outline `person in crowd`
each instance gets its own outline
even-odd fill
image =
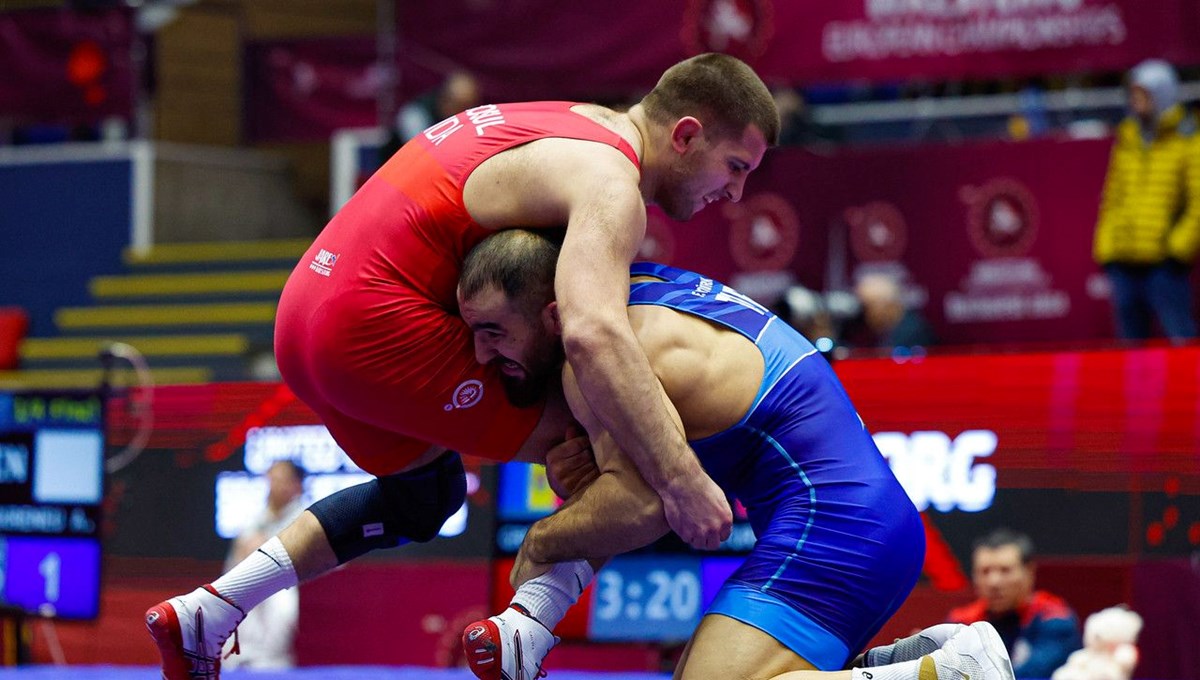
[[[469,71],[460,69],[450,73],[437,88],[408,102],[399,109],[392,124],[389,128],[387,138],[380,150],[379,161],[381,165],[399,150],[402,145],[434,124],[458,113],[483,104],[481,89],[477,78]]]
[[[1104,268],[1110,282],[1118,337],[1137,341],[1152,337],[1154,318],[1166,336],[1177,341],[1196,337],[1197,328],[1193,314],[1190,275],[1200,244],[1200,141],[1196,120],[1181,103],[1179,79],[1172,65],[1160,60],[1148,60],[1136,66],[1129,74],[1127,88],[1130,113],[1117,128],[1099,210],[1093,246],[1094,260]]]
[[[229,657],[228,668],[276,669],[293,667],[295,663],[294,645],[299,619],[299,588],[293,587],[274,594],[249,613],[239,627],[238,654]],[[298,517],[304,509],[304,471],[292,460],[277,460],[266,471],[268,490],[265,507],[243,530],[233,541],[225,565],[226,570],[233,568]]]
[[[927,347],[936,344],[937,339],[931,325],[919,311],[908,307],[905,302],[902,287],[895,277],[881,273],[869,273],[860,278],[855,287],[855,293],[861,304],[864,324],[878,347],[897,348]]]
[[[773,308],[777,315],[798,331],[816,347],[826,359],[832,362],[837,358],[837,353],[845,351],[841,343],[841,322],[830,309],[825,296],[818,292],[801,285],[794,285],[787,289]]]
[[[1026,535],[1006,528],[1000,528],[978,539],[974,546],[972,558],[972,579],[978,600],[950,611],[948,621],[965,625],[986,620],[997,629],[1009,652],[1017,678],[1049,678],[1053,671],[1063,665],[1070,654],[1082,646],[1078,616],[1062,598],[1035,588],[1036,565],[1033,541]]]

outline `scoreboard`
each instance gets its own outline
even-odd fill
[[[634,641],[685,642],[729,575],[737,568],[756,541],[742,506],[734,502],[735,523],[731,537],[712,553],[696,553],[672,533],[640,551],[615,557],[597,574],[596,579],[554,632],[567,639],[586,639],[598,641]],[[493,610],[502,611],[514,594],[507,581],[514,557],[531,523],[553,512],[562,503],[550,488],[543,467],[517,461],[499,465],[495,550],[497,558],[493,565]]]
[[[35,615],[75,619],[93,619],[98,615],[101,555],[99,529],[104,487],[105,436],[103,399],[97,392],[0,392],[0,604]]]

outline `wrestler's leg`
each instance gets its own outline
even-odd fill
[[[737,678],[741,680],[766,680],[791,671],[810,671],[799,677],[838,679],[851,677],[849,671],[824,673],[817,670],[813,665],[760,629],[719,614],[711,614],[704,617],[694,633],[674,674],[674,680],[702,680],[712,678]]]
[[[989,624],[984,623],[962,628],[940,648],[918,659],[867,669],[820,671],[801,656],[758,628],[719,614],[704,616],[675,672],[673,680],[707,680],[711,678],[736,678],[740,680],[1013,680],[1013,674],[1002,641]]]
[[[357,442],[373,432],[373,450],[385,454],[373,459],[361,458],[359,464],[370,472],[391,468],[403,470],[339,492],[319,502],[218,579],[187,594],[165,600],[146,611],[146,624],[161,653],[164,678],[187,678],[196,663],[218,670],[222,646],[248,611],[276,593],[323,574],[344,561],[376,547],[394,546],[408,539],[427,540],[441,522],[426,511],[430,508],[447,515],[460,507],[466,484],[456,456],[412,439],[357,423],[353,425]],[[397,499],[421,495],[435,495],[434,502],[407,511]],[[362,526],[375,523],[392,529],[366,540]],[[343,417],[327,413],[325,419],[332,431],[350,426]]]
[[[511,577],[516,592],[509,608],[500,614],[468,625],[463,634],[464,650],[472,671],[480,678],[538,676],[543,659],[557,641],[552,632],[609,556],[646,545],[668,532],[660,497],[647,485],[629,459],[620,453],[607,433],[599,435],[592,443],[599,475],[553,514],[536,523],[527,534],[516,560]]]

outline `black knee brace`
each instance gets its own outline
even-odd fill
[[[326,497],[308,508],[318,519],[340,564],[376,549],[395,547],[411,541],[426,542],[435,538],[444,522],[461,507],[466,495],[465,473],[460,456],[448,452],[429,465],[407,472],[377,478],[369,482],[353,486]]]

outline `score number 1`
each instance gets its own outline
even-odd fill
[[[44,581],[44,595],[46,603],[54,603],[58,601],[60,595],[61,573],[61,558],[57,552],[48,552],[39,564],[38,570]]]

